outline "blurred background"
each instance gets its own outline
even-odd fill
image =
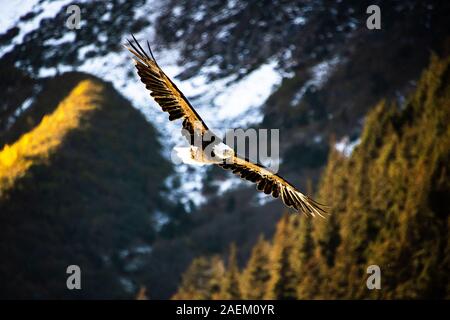
[[[362,299],[449,298],[450,243],[448,238],[450,202],[450,6],[448,1],[429,1],[137,0],[86,1],[0,0],[0,258],[0,298],[7,299],[216,299]],[[180,123],[170,123],[138,79],[129,55],[122,45],[132,32],[141,41],[149,40],[158,63],[186,95],[210,128],[223,134],[226,128],[274,128],[280,130],[281,175],[310,195],[331,206],[327,220],[304,218],[285,209],[281,202],[256,193],[255,187],[218,168],[201,168],[173,164],[170,159],[171,149],[181,142]],[[66,267],[77,264],[81,270],[81,290],[66,289]],[[367,6],[376,4],[381,9],[381,29],[367,29]],[[366,284],[370,264],[381,269],[381,290],[369,290]],[[71,4],[79,7],[79,24],[72,28],[74,10]]]

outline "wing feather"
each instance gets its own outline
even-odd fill
[[[299,191],[284,179],[263,166],[258,164],[253,163],[235,155],[232,159],[222,164],[217,164],[224,169],[231,170],[235,174],[246,180],[256,183],[257,190],[271,195],[276,198],[281,197],[281,199],[285,205],[292,208],[298,212],[301,212],[308,216],[314,217],[317,215],[323,217],[326,213],[323,207],[325,207]]]
[[[139,77],[149,91],[154,100],[159,104],[163,111],[168,112],[170,121],[178,119],[183,119],[182,127],[188,131],[191,137],[191,143],[194,134],[202,135],[209,129],[184,95],[158,65],[154,57],[148,42],[147,43],[149,54],[144,50],[133,35],[133,41],[128,40],[129,47],[125,47],[135,56],[133,58]]]

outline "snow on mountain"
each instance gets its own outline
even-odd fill
[[[180,80],[176,78],[187,67],[178,63],[180,52],[175,46],[171,48],[154,48],[154,53],[159,64],[185,94],[195,107],[200,115],[210,128],[220,135],[228,128],[246,128],[261,121],[263,116],[260,107],[282,81],[282,72],[277,69],[277,60],[271,59],[240,79],[234,75],[210,81],[208,75],[214,72],[215,66],[203,67],[198,74],[185,80]],[[124,49],[118,52],[111,52],[103,56],[86,59],[82,65],[76,67],[62,64],[48,68],[41,67],[38,73],[40,77],[47,77],[66,71],[82,71],[90,73],[110,82],[139,109],[152,124],[158,129],[165,157],[171,158],[173,147],[185,143],[181,133],[181,121],[169,122],[168,117],[155,103],[137,76],[128,51]],[[12,43],[0,52],[1,56],[22,41],[24,34],[38,27],[43,18],[53,16],[71,1],[62,1],[29,3],[20,10],[8,10],[8,17],[0,25],[0,35],[13,25],[20,25],[20,33],[13,39]],[[167,179],[166,184],[170,191],[169,198],[183,203],[188,210],[191,204],[198,206],[206,200],[202,194],[202,178],[206,171],[206,167],[196,167],[179,164],[175,167],[175,174]],[[151,44],[155,31],[153,26],[158,14],[159,4],[145,5],[138,14],[147,16],[151,26],[135,35],[139,41],[149,40]],[[68,30],[62,38],[47,40],[50,44],[56,44],[75,41],[75,31]],[[230,176],[230,182],[226,182],[220,192],[224,192],[239,185],[240,179]],[[21,16],[31,10],[37,14],[26,22],[19,21]],[[96,48],[91,45],[87,45],[78,51],[81,59],[88,52]],[[125,36],[121,42],[126,43]]]
[[[334,148],[346,157],[350,157],[354,150],[360,143],[361,142],[360,138],[357,139],[351,142],[348,136],[344,136],[342,139],[335,143],[335,144]]]
[[[4,54],[12,49],[16,45],[22,43],[24,36],[31,31],[37,29],[43,19],[53,17],[65,6],[72,2],[72,0],[59,0],[44,2],[36,0],[25,1],[15,0],[9,0],[11,1],[2,2],[2,19],[0,19],[0,34],[15,26],[20,28],[19,32],[13,39],[10,45],[5,47],[0,50],[0,57]],[[29,12],[32,12],[36,14],[34,17],[25,21],[19,19]]]
[[[309,88],[314,87],[318,89],[324,84],[331,74],[335,67],[340,61],[340,57],[336,56],[331,59],[323,61],[311,68],[311,72],[312,76],[300,89],[294,96],[291,102],[291,106],[297,106]]]
[[[40,1],[38,0],[30,0],[25,2],[21,0],[11,0],[2,2],[2,19],[0,19],[0,32],[2,33],[11,28],[17,26],[19,18],[24,15],[31,11],[35,5]]]

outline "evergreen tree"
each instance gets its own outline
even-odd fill
[[[397,112],[391,120],[396,129],[390,142],[381,149],[390,156],[383,159],[385,179],[388,183],[390,192],[385,194],[386,202],[393,204],[386,209],[386,224],[393,227],[383,229],[378,240],[370,246],[369,256],[372,263],[379,264],[383,271],[383,291],[378,293],[384,298],[411,298],[428,297],[433,298],[444,297],[448,279],[444,265],[449,261],[444,248],[448,241],[448,208],[450,189],[443,181],[449,181],[450,133],[450,108],[448,104],[450,98],[449,69],[449,58],[443,61],[433,56],[430,68],[423,74],[415,95],[407,103],[403,110]]]
[[[139,290],[136,295],[135,299],[138,300],[149,300],[146,288],[145,286],[141,286]]]
[[[298,245],[298,252],[297,256],[299,269],[298,272],[299,283],[297,289],[297,299],[311,299],[319,297],[320,287],[320,271],[321,263],[320,258],[315,255],[318,254],[312,235],[312,226],[316,221],[303,216],[301,217],[298,229],[299,236]]]
[[[297,293],[297,286],[299,281],[298,276],[298,266],[296,237],[296,233],[293,224],[299,218],[296,216],[285,214],[278,223],[271,252],[271,278],[268,285],[268,289],[266,294],[266,298],[271,299],[296,299]]]
[[[252,250],[252,252],[246,267],[243,272],[241,283],[241,288],[243,299],[249,299],[260,300],[265,297],[267,289],[267,285],[270,279],[270,244],[264,239],[263,235],[261,235]]]
[[[175,300],[206,300],[219,297],[219,293],[221,289],[220,284],[224,275],[224,268],[222,260],[217,255],[210,258],[201,256],[193,260],[187,271],[183,274],[181,284],[176,294],[171,298]]]
[[[233,242],[230,246],[228,262],[226,271],[224,276],[222,284],[220,298],[223,299],[233,299],[231,300],[241,299],[240,282],[240,274],[237,262],[237,250],[236,246]]]

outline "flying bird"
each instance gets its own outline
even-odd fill
[[[154,99],[164,111],[168,113],[170,121],[182,119],[183,131],[191,146],[187,148],[178,148],[177,153],[185,162],[190,163],[217,165],[226,170],[230,170],[241,178],[255,183],[258,190],[277,198],[281,198],[285,205],[297,211],[313,217],[317,215],[323,217],[326,212],[322,205],[302,193],[286,180],[259,163],[254,163],[238,155],[217,136],[212,133],[185,96],[157,64],[149,44],[147,40],[148,54],[132,34],[133,41],[128,40],[129,46],[124,46],[134,55],[133,59],[139,76]],[[202,138],[206,135],[210,135],[209,139],[201,139],[201,147],[194,145],[193,141],[197,138]],[[208,147],[211,152],[205,152]]]

